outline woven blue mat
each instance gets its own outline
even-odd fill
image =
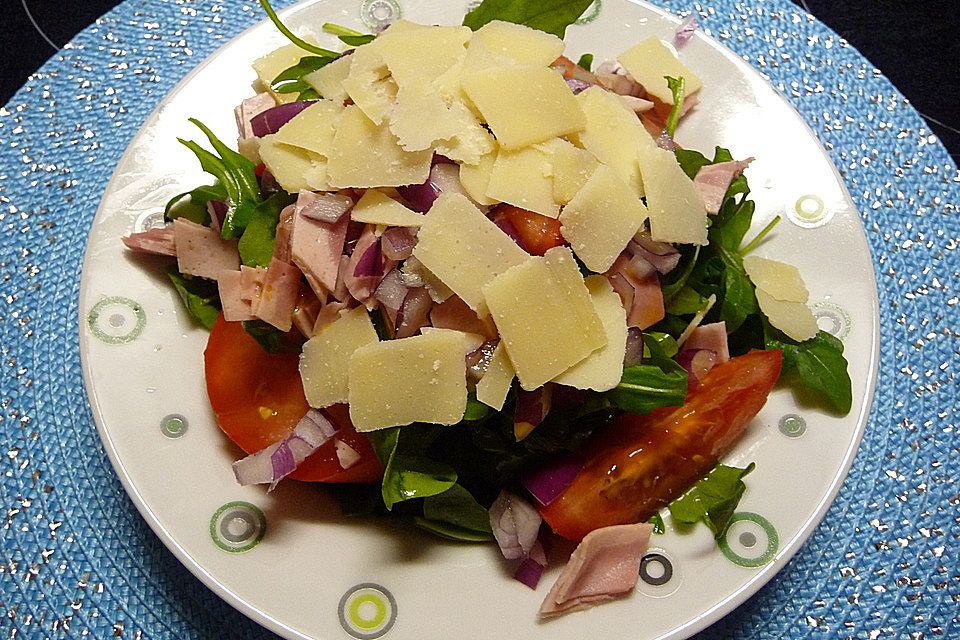
[[[268,638],[273,636],[231,609],[182,567],[146,526],[123,491],[98,440],[82,384],[77,341],[79,274],[84,244],[102,192],[118,159],[142,122],[178,80],[225,41],[263,16],[255,2],[196,0],[128,0],[78,36],[29,80],[0,113],[0,464],[3,484],[0,541],[0,636],[27,638]],[[882,335],[880,379],[866,437],[839,498],[803,549],[765,588],[698,638],[960,638],[960,523],[958,411],[960,256],[960,173],[906,99],[866,60],[831,31],[784,0],[721,0],[708,4],[671,0],[661,3],[676,13],[696,8],[706,29],[760,70],[798,108],[832,156],[861,212],[878,273]]]

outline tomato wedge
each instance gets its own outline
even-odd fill
[[[254,453],[278,441],[290,433],[309,408],[305,398],[298,369],[299,355],[294,353],[271,354],[266,352],[239,322],[226,322],[221,314],[211,332],[204,355],[207,392],[219,426],[230,439],[247,453]],[[354,431],[345,406],[334,406],[325,410],[339,428],[337,438],[350,446],[360,454],[360,461],[346,470],[341,468],[333,440],[326,443],[300,465],[290,477],[298,480],[330,482],[370,482],[379,480],[382,473],[379,461],[367,437]]]
[[[505,217],[515,229],[520,239],[522,247],[529,253],[533,255],[542,256],[548,249],[567,244],[561,233],[561,221],[546,216],[510,205],[502,205],[496,210],[496,215]]]
[[[586,455],[586,463],[569,487],[554,501],[540,509],[542,517],[563,537],[577,541],[594,529],[616,524],[639,522],[647,519],[713,468],[744,432],[748,423],[763,406],[780,373],[782,354],[779,350],[750,352],[713,367],[697,390],[690,392],[684,406],[661,408],[643,416],[623,415],[590,441]]]

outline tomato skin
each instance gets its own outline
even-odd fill
[[[299,355],[295,353],[268,354],[239,322],[226,322],[221,314],[211,332],[204,354],[205,374],[208,397],[221,430],[246,453],[254,453],[287,436],[310,408],[305,398],[298,367]],[[367,437],[354,431],[345,407],[336,406],[324,410],[340,429],[336,437],[354,448],[361,456],[360,461],[346,471],[340,467],[333,440],[326,443],[300,465],[290,477],[298,480],[333,482],[369,482],[378,480],[382,473],[380,464]]]
[[[532,255],[542,256],[549,249],[567,244],[561,233],[561,221],[546,216],[510,205],[501,205],[497,210],[497,216],[502,215],[511,223],[519,236],[523,248]]]
[[[750,352],[714,367],[697,390],[690,392],[684,406],[659,408],[643,416],[623,415],[588,443],[585,464],[571,485],[555,501],[539,509],[543,518],[563,537],[577,541],[596,528],[646,520],[708,472],[742,435],[750,421],[763,406],[780,373],[782,354],[779,350]]]

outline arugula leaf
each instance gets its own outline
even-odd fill
[[[252,267],[267,267],[273,255],[275,243],[276,229],[282,209],[293,202],[295,197],[279,191],[252,209],[249,220],[244,221],[244,230],[238,244],[238,250],[243,264]]]
[[[661,357],[665,360],[669,359],[678,353],[679,347],[675,338],[668,333],[650,330],[643,332],[643,337],[645,341],[643,357],[648,359],[654,357],[650,349],[646,344],[647,340],[656,342],[658,349],[657,357]]]
[[[380,341],[390,340],[392,337],[382,310],[379,306],[372,311],[368,312],[372,323]]]
[[[564,38],[566,28],[578,20],[594,0],[483,0],[480,4],[466,15],[462,24],[475,31],[491,21],[498,20],[524,25]]]
[[[692,252],[680,259],[685,263],[682,269],[675,269],[670,275],[670,280],[661,286],[665,302],[668,303],[674,297],[686,286],[687,282],[696,268],[701,248],[700,246],[696,246]]]
[[[361,46],[373,41],[377,37],[372,34],[365,34],[343,26],[332,23],[325,23],[322,27],[323,31],[337,36],[344,43],[351,46]]]
[[[746,488],[742,479],[756,467],[752,462],[744,469],[719,464],[704,477],[699,480],[681,496],[668,505],[673,521],[692,525],[702,521],[706,524],[718,539],[722,536]]]
[[[665,124],[665,128],[669,137],[673,137],[680,118],[685,97],[685,79],[682,77],[676,78],[669,76],[663,76],[666,80],[673,97],[673,105]]]
[[[463,418],[462,419],[466,421],[476,421],[481,420],[489,415],[491,408],[487,405],[477,400],[474,393],[469,393],[467,399],[467,403]]]
[[[203,278],[185,278],[174,266],[168,270],[168,275],[189,314],[193,318],[208,330],[212,329],[220,312],[220,302],[216,282]]]
[[[594,54],[590,53],[586,53],[581,56],[576,64],[587,71],[591,71],[592,64],[594,60]]]
[[[827,332],[821,330],[811,339],[801,342],[795,341],[764,321],[765,345],[767,349],[780,349],[783,353],[783,365],[781,374],[795,374],[801,387],[809,392],[814,399],[843,415],[848,414],[852,406],[851,380],[848,371],[848,364],[843,354],[843,345],[841,341]]]
[[[337,57],[315,56],[305,56],[294,65],[286,69],[271,81],[271,87],[278,93],[298,93],[297,101],[315,99],[321,97],[319,93],[303,77],[323,67],[337,59]]]
[[[707,302],[708,298],[702,295],[691,287],[686,286],[681,289],[674,295],[670,299],[665,306],[666,313],[677,315],[683,315],[694,314],[704,307]]]
[[[181,217],[198,224],[209,225],[210,221],[210,216],[207,206],[211,200],[227,200],[227,192],[218,181],[211,185],[204,185],[175,196],[168,201],[164,209],[164,219],[169,222]]]
[[[749,316],[759,312],[754,287],[743,267],[742,257],[738,252],[718,247],[720,256],[724,265],[723,278],[724,292],[720,307],[720,319],[726,323],[728,332],[735,332]]]
[[[203,148],[195,142],[182,139],[177,139],[196,155],[204,171],[215,176],[222,186],[227,196],[228,208],[221,230],[222,237],[226,239],[236,237],[244,227],[252,212],[261,199],[259,186],[253,163],[221,142],[204,124],[191,117],[190,122],[196,125],[205,135],[218,156]]]
[[[259,319],[241,322],[244,328],[261,346],[267,353],[300,353],[302,346],[302,342],[293,338],[290,333],[286,333]]]
[[[614,406],[637,415],[642,415],[658,407],[671,406],[679,406],[684,403],[687,391],[688,375],[685,369],[667,356],[657,340],[649,335],[644,335],[644,349],[649,351],[651,363],[645,363],[625,368],[620,383],[605,395]]]
[[[660,513],[656,513],[647,520],[648,523],[653,524],[653,534],[662,534],[666,532],[664,520]]]
[[[268,0],[259,0],[262,7],[278,30],[292,42],[302,49],[321,56],[331,57],[338,57],[338,53],[311,44],[298,37],[289,30],[280,20],[275,11],[270,4]]]
[[[384,467],[381,491],[386,509],[391,510],[396,503],[417,498],[424,498],[440,494],[451,488],[457,482],[457,472],[447,464],[437,462],[426,457],[425,453],[437,435],[436,428],[418,424],[375,431],[368,434]]]
[[[424,518],[415,518],[415,522],[423,528],[443,537],[465,541],[485,541],[493,539],[488,510],[478,503],[471,493],[457,483],[443,493],[425,498],[423,505]]]

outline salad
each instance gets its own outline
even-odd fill
[[[596,67],[591,54],[566,58],[563,32],[589,6],[589,0],[553,0],[550,11],[530,0],[484,0],[456,28],[397,21],[376,35],[325,24],[348,48],[335,52],[292,34],[263,0],[265,12],[292,43],[254,62],[256,94],[237,106],[237,150],[193,119],[209,146],[181,139],[215,181],[177,196],[165,208],[166,225],[122,238],[129,250],[171,257],[169,278],[191,316],[211,333],[203,356],[208,395],[220,429],[247,455],[233,464],[238,483],[275,485],[285,479],[326,483],[349,515],[376,515],[411,523],[439,537],[468,542],[495,541],[522,583],[536,589],[556,535],[579,543],[539,610],[547,618],[630,593],[650,536],[672,527],[707,526],[719,539],[737,507],[751,469],[721,464],[779,380],[833,413],[851,410],[851,385],[840,341],[818,329],[799,270],[757,253],[779,219],[758,232],[750,230],[754,209],[744,172],[753,158],[737,159],[720,147],[709,156],[674,143],[680,120],[697,105],[701,80],[676,56],[697,25],[682,24],[672,44],[651,37]]]

